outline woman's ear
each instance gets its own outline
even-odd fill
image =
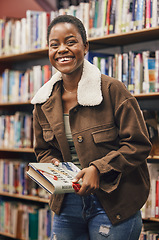
[[[85,46],[84,55],[86,55],[89,50],[89,42],[87,41],[85,45],[83,46]]]

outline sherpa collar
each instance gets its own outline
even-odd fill
[[[102,102],[103,96],[102,98],[101,83],[101,73],[99,69],[94,65],[85,59],[84,62],[83,73],[81,79],[78,84],[77,95],[77,99],[79,104],[85,106],[93,106],[98,105]],[[62,76],[60,72],[57,72],[57,73],[53,75],[51,79],[45,84],[41,87],[33,98],[31,102],[33,104],[39,104],[43,103],[47,101],[51,94],[54,84],[59,81],[62,80]]]

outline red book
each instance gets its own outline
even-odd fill
[[[107,30],[106,34],[109,34],[109,30],[110,20],[111,10],[111,6],[112,0],[108,0],[108,4],[107,2],[108,6],[107,4],[107,10],[106,23],[106,30]]]
[[[157,179],[156,182],[156,200],[155,213],[155,218],[158,218],[159,216],[159,179]]]
[[[145,16],[146,20],[146,28],[150,28],[151,26],[151,0],[146,0],[146,12]]]

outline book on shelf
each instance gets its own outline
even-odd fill
[[[119,6],[121,6],[120,11],[121,9],[121,19],[120,32],[126,32],[126,24],[127,20],[128,6],[129,1],[125,0],[123,0],[122,3],[119,4],[123,4]]]
[[[158,217],[159,211],[158,212],[159,208],[158,192],[158,188],[159,170],[159,164],[157,163],[149,163],[148,161],[148,168],[150,176],[150,190],[149,195],[147,201],[144,206],[143,206],[141,210],[143,219],[144,218],[153,218]]]
[[[9,234],[12,238],[21,239],[27,239],[31,240],[42,239],[49,240],[51,235],[51,231],[53,220],[53,213],[49,208],[47,205],[41,206],[37,206],[33,204],[28,204],[17,201],[14,201],[4,200],[1,196],[0,201],[0,232],[4,234]]]
[[[110,17],[109,26],[109,34],[111,34],[115,32],[115,22],[116,14],[115,16],[117,1],[116,0],[112,0],[111,5]]]
[[[111,8],[112,0],[108,0],[107,5],[107,10],[106,23],[106,34],[109,34],[110,18],[111,12]]]
[[[33,144],[32,122],[32,114],[20,112],[16,111],[14,115],[1,115],[0,118],[0,147],[3,148],[32,148]]]
[[[156,82],[155,86],[156,92],[159,92],[159,50],[156,50],[155,53],[155,63],[156,75],[155,73],[156,78]]]
[[[21,102],[26,102],[32,98],[40,87],[50,79],[53,73],[53,69],[52,69],[51,65],[46,65],[40,66],[42,65],[35,65],[37,66],[32,66],[32,68],[25,71],[13,70],[5,69],[3,73],[0,76],[0,98],[1,102],[5,102],[5,103],[9,102],[13,102],[15,103],[20,101]]]
[[[145,17],[144,14],[145,4],[145,0],[137,0],[137,4],[136,17],[135,26],[136,24],[136,29],[139,30],[143,29],[144,25],[144,21]]]
[[[136,30],[135,22],[136,18],[136,12],[137,6],[136,2],[137,4],[137,0],[132,0],[132,5],[131,9],[132,15],[130,25],[130,30],[132,31]]]
[[[145,15],[146,21],[145,26],[146,28],[150,28],[151,26],[151,0],[146,0],[146,9],[145,7],[146,11],[145,9]]]
[[[159,112],[154,110],[143,110],[143,114],[146,124],[149,135],[150,140],[152,144],[152,146],[150,154],[152,156],[158,156],[159,154],[159,147],[158,149],[159,143]]]
[[[71,162],[61,162],[58,167],[51,163],[29,163],[29,169],[27,172],[28,176],[40,186],[50,193],[50,194],[55,193],[55,194],[68,193],[74,192],[79,190],[81,186],[81,180],[77,183],[72,182],[75,177],[80,170],[80,169]]]

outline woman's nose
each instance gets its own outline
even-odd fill
[[[61,53],[69,51],[68,50],[66,45],[65,44],[61,44],[58,49],[58,53]]]

